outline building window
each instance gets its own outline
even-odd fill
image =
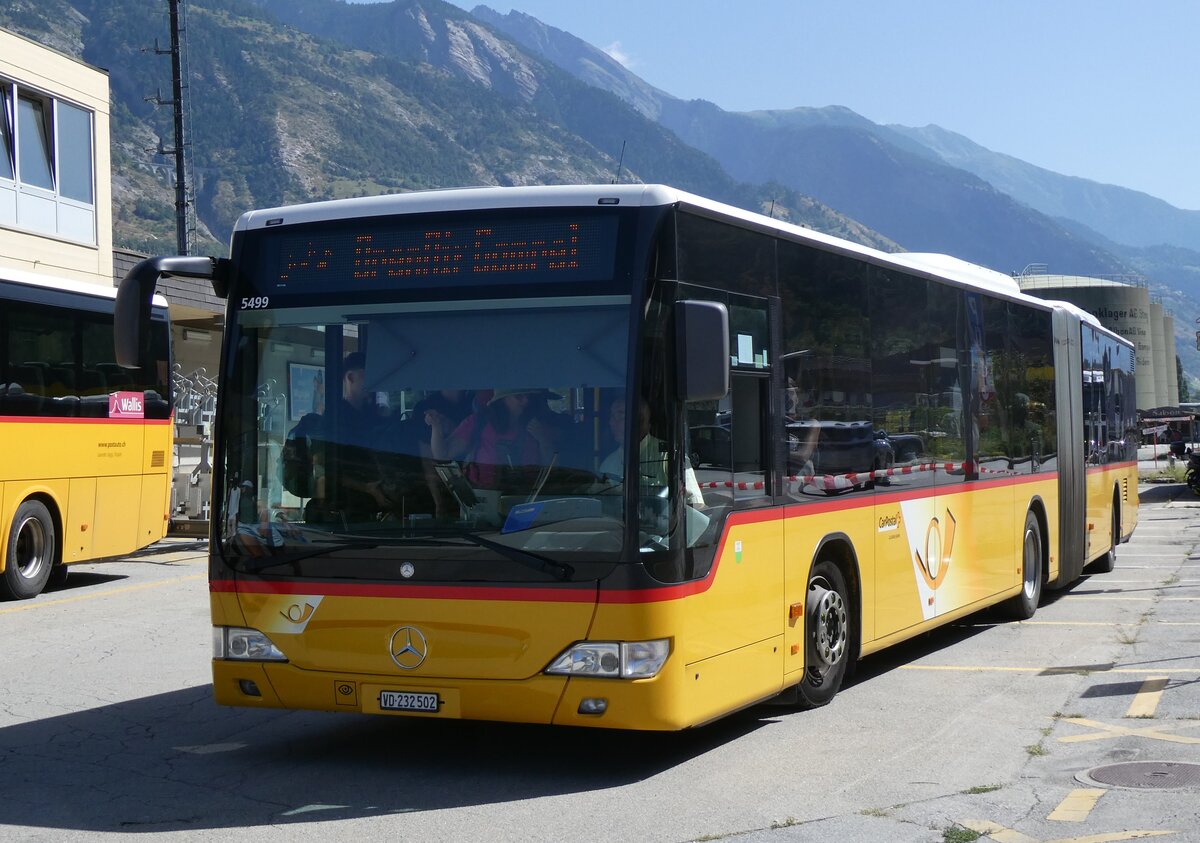
[[[14,163],[14,147],[12,129],[13,124],[10,92],[7,85],[0,81],[0,179],[13,179],[15,174]]]
[[[63,197],[89,204],[93,202],[93,162],[91,116],[89,112],[63,102],[57,103],[60,191]]]
[[[6,80],[0,80],[0,225],[90,244],[96,243],[95,210],[93,114],[89,111]]]
[[[23,94],[18,100],[18,146],[19,152],[18,173],[21,183],[50,191],[54,190],[53,171],[53,160],[51,147],[52,135],[50,123],[51,111],[48,101]]]

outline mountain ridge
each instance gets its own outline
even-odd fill
[[[593,46],[520,13],[501,16],[481,6],[471,13],[437,0],[408,0],[351,6],[337,0],[188,0],[187,13],[192,138],[199,251],[220,253],[235,218],[246,209],[345,196],[466,185],[629,181],[656,181],[889,251],[941,251],[1009,273],[1038,261],[1065,273],[1123,275],[1145,269],[1157,273],[1185,298],[1200,290],[1190,253],[1175,249],[1125,246],[1081,221],[1038,212],[969,170],[946,162],[981,149],[961,136],[880,126],[840,106],[730,113],[702,100],[684,101],[650,85]],[[145,101],[167,77],[166,61],[145,50],[164,36],[162,24],[133,0],[13,0],[0,10],[0,24],[111,71],[114,238],[121,245],[154,253],[174,250],[171,166],[146,151],[172,144],[170,113]]]
[[[606,54],[578,38],[521,13],[500,14],[482,5],[471,12],[584,81],[605,85],[618,97],[653,98],[653,107],[642,107],[688,144],[711,155],[736,179],[751,182],[772,181],[840,210],[913,251],[945,251],[1002,272],[1014,272],[1035,261],[1069,264],[1078,274],[1122,274],[1130,270],[1121,259],[1081,239],[1048,216],[1028,208],[972,173],[952,166],[918,140],[876,124],[842,106],[730,113],[705,100],[685,101],[640,83],[636,76]]]

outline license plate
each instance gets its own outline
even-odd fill
[[[439,697],[437,693],[423,693],[403,691],[384,690],[380,692],[379,702],[381,710],[396,711],[439,712]]]

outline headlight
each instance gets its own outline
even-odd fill
[[[261,631],[245,628],[213,627],[213,658],[224,660],[263,661],[287,661],[286,657]]]
[[[556,658],[545,670],[548,674],[634,679],[655,677],[661,669],[670,651],[669,638],[638,642],[581,642],[573,645]]]

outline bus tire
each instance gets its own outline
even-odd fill
[[[807,709],[822,706],[830,702],[840,688],[851,656],[850,596],[844,575],[839,567],[830,559],[821,559],[812,567],[807,588],[805,616],[806,659],[804,676],[797,688],[797,699],[799,707]]]
[[[1015,620],[1026,620],[1033,617],[1040,603],[1044,574],[1044,560],[1042,535],[1039,521],[1033,511],[1028,511],[1023,531],[1022,554],[1022,589],[1020,593],[1006,602],[1004,607],[1007,614]]]
[[[1110,550],[1093,563],[1092,570],[1096,573],[1111,573],[1115,568],[1117,557],[1117,549],[1120,542],[1120,513],[1118,501],[1114,497],[1112,513],[1111,535],[1111,543]]]
[[[44,504],[36,500],[27,500],[18,507],[9,533],[5,558],[5,569],[0,578],[0,595],[8,599],[26,599],[34,597],[43,590],[50,576],[55,557],[56,533],[52,517]]]
[[[52,588],[57,589],[65,586],[68,578],[68,566],[64,563],[59,563],[52,566],[47,585]]]

